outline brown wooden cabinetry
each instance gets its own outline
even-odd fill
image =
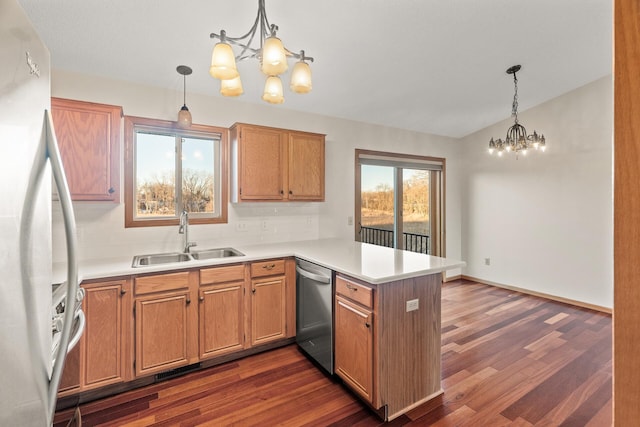
[[[245,124],[234,124],[231,129],[232,153],[232,202],[253,201],[293,201],[297,200],[316,201],[324,201],[325,154],[324,149],[325,135]]]
[[[287,308],[286,299],[286,289],[285,260],[281,259],[252,263],[250,268],[251,272],[251,345],[254,346],[285,338],[287,333],[286,324],[286,312]]]
[[[244,328],[245,310],[245,265],[240,265],[200,269],[199,310],[199,328],[200,358],[203,359],[245,349],[245,332]]]
[[[83,302],[83,308],[86,318],[86,328],[80,341],[67,358],[60,391],[60,395],[75,393],[130,380],[132,375],[130,367],[131,329],[130,314],[132,301],[131,292],[131,285],[129,280],[116,280],[103,282],[83,284],[85,295]]]
[[[374,285],[355,279],[337,275],[336,280],[335,315],[335,372],[343,379],[345,384],[351,388],[387,420],[393,419],[422,403],[439,400],[443,394],[440,383],[441,367],[441,318],[440,293],[442,278],[440,273]]]
[[[158,275],[137,277],[135,281],[135,336],[135,372],[136,376],[146,375],[171,369],[192,363],[197,362],[197,317],[196,304],[192,300],[192,290],[195,284],[197,288],[198,275],[196,271],[190,271]]]
[[[337,276],[336,283],[335,312],[335,372],[370,404],[374,404],[374,367],[373,363],[374,347],[373,331],[374,327],[374,316],[371,296],[372,292],[370,288],[347,281],[343,278]],[[363,298],[359,298],[363,295],[369,295]],[[344,288],[348,292],[343,292]]]
[[[314,134],[302,132],[290,131],[288,134],[288,162],[289,166],[288,171],[288,194],[287,196],[289,200],[299,200],[320,201],[324,200],[325,161],[325,155],[324,148],[325,139],[324,135]]]
[[[118,106],[100,104],[57,98],[51,98],[51,110],[54,126],[65,171],[71,194],[72,200],[101,201],[110,201],[119,202],[119,171],[120,123],[122,115],[122,108]]]

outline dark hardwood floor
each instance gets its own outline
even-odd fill
[[[612,418],[612,327],[610,315],[472,282],[460,280],[444,284],[442,296],[442,346],[444,403],[437,408],[419,407],[386,425],[401,426],[610,426]],[[302,355],[294,344],[101,400],[81,405],[83,426],[197,426],[202,425],[375,426],[384,424],[337,381],[327,377]],[[65,426],[72,410],[57,413],[56,425]]]

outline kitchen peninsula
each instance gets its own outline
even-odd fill
[[[390,420],[421,404],[441,397],[440,327],[441,323],[440,296],[443,271],[463,267],[464,262],[340,239],[323,239],[310,241],[234,246],[243,256],[205,260],[197,260],[131,268],[131,257],[80,263],[80,274],[87,288],[97,284],[104,288],[119,283],[121,287],[114,295],[124,297],[121,325],[125,335],[120,341],[121,354],[113,360],[117,365],[116,383],[126,383],[143,377],[202,362],[203,366],[223,362],[230,358],[288,343],[295,334],[295,257],[329,268],[335,272],[334,314],[335,318],[335,373],[385,420]],[[171,309],[184,329],[175,333],[177,345],[159,349],[155,347],[163,335],[153,327],[158,316],[171,317]],[[92,306],[89,298],[87,329],[84,340],[91,340]],[[80,381],[79,387],[69,389],[67,395],[96,389]],[[224,322],[224,334],[206,323]],[[216,305],[224,304],[225,317],[217,316]],[[280,309],[271,313],[272,305]],[[87,353],[86,342],[81,351]],[[190,304],[192,299],[200,304]]]

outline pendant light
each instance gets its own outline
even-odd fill
[[[294,93],[305,94],[312,90],[311,73],[309,62],[313,62],[314,58],[306,56],[302,50],[299,54],[286,48],[276,34],[279,29],[277,25],[270,24],[267,18],[265,0],[258,0],[258,12],[252,26],[247,33],[239,37],[229,37],[223,29],[219,34],[211,33],[210,38],[219,40],[213,50],[210,71],[211,76],[221,80],[220,93],[225,96],[237,96],[243,93],[240,81],[235,79],[239,77],[236,62],[248,59],[258,59],[261,72],[267,76],[262,99],[267,102],[274,104],[279,104],[284,102],[282,83],[280,76],[288,70],[288,58],[294,58],[298,60],[295,64],[291,73],[290,88]],[[238,48],[238,53],[234,56],[232,45]],[[255,41],[257,45],[251,45]]]
[[[546,148],[546,141],[544,135],[539,134],[534,130],[533,134],[528,135],[524,126],[519,123],[518,116],[518,82],[516,74],[521,69],[521,65],[515,65],[506,70],[506,74],[512,74],[514,81],[514,96],[512,106],[512,117],[514,117],[514,124],[508,130],[504,141],[499,138],[495,141],[492,137],[489,142],[489,154],[496,152],[500,158],[504,152],[514,152],[517,160],[519,153],[526,155],[529,149],[532,149],[544,152]]]
[[[183,76],[183,105],[178,113],[177,126],[181,128],[189,128],[192,124],[192,117],[190,112],[186,105],[186,75],[190,75],[192,73],[192,69],[190,67],[183,65],[177,66],[177,72]]]

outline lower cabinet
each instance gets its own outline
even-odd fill
[[[251,345],[254,346],[285,338],[287,333],[286,324],[286,289],[285,260],[274,260],[251,264]]]
[[[245,312],[245,265],[240,265],[200,269],[199,310],[199,338],[200,358],[203,359],[242,350],[245,346],[245,330],[244,326]]]
[[[120,280],[93,281],[82,285],[86,292],[83,304],[86,320],[86,329],[80,341],[67,357],[58,396],[63,397],[109,385],[120,383],[170,370],[291,337],[295,335],[295,261],[291,258],[196,269],[158,274],[139,275]]]
[[[371,307],[364,306],[340,293],[340,285],[346,283],[342,278],[338,277],[336,281],[335,314],[335,371],[350,387],[372,405],[374,401],[374,366],[373,362],[374,346],[373,334],[374,322],[373,312]],[[347,286],[357,286],[361,289],[353,288],[362,293],[364,286],[353,284]]]
[[[136,277],[135,282],[135,376],[141,376],[168,370],[197,361],[197,351],[194,355],[193,333],[197,331],[197,313],[195,309],[196,303],[192,304],[192,296],[193,279],[197,287],[197,272],[181,272],[159,275]]]
[[[127,381],[131,379],[130,361],[130,347],[128,338],[130,335],[131,285],[129,280],[115,280],[111,281],[81,284],[85,291],[83,308],[86,318],[86,328],[80,341],[67,357],[59,391],[61,396]]]

